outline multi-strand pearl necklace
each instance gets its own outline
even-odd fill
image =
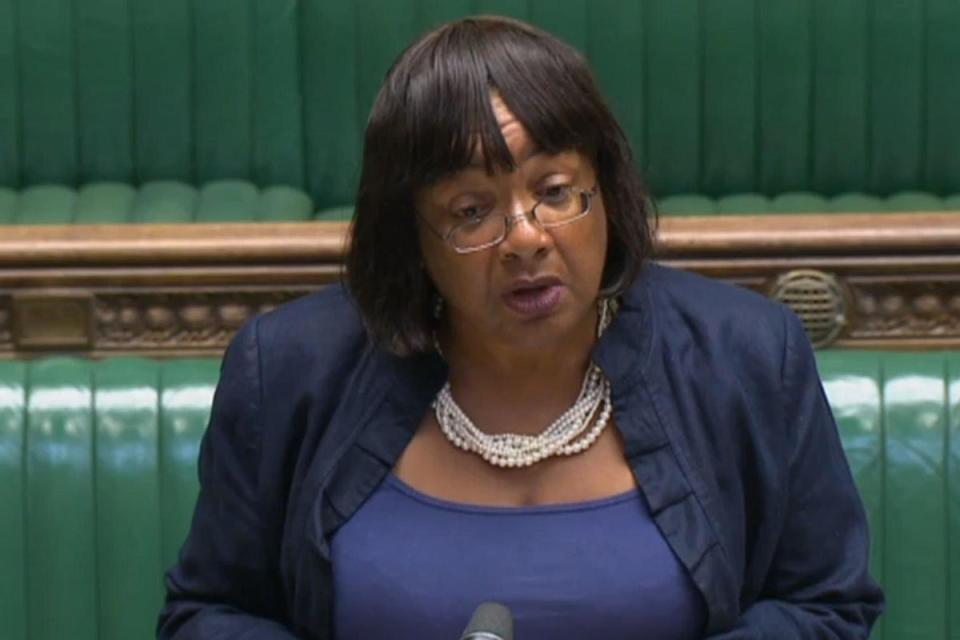
[[[487,462],[497,467],[526,467],[555,455],[573,455],[584,451],[597,440],[608,423],[611,413],[610,383],[596,364],[591,363],[587,370],[577,399],[571,407],[538,435],[530,435],[510,433],[488,434],[477,428],[452,397],[449,381],[444,385],[433,402],[435,414],[443,433],[456,447],[476,453]],[[598,337],[610,322],[610,312],[605,303],[601,308]]]

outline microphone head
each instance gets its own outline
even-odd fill
[[[460,640],[513,640],[513,620],[512,615],[507,607],[501,604],[493,602],[487,602],[481,604],[475,611]]]

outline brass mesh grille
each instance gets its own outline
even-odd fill
[[[828,274],[813,270],[790,271],[779,278],[774,286],[771,296],[786,304],[795,312],[802,322],[808,336],[815,347],[828,346],[839,336],[846,324],[846,303],[843,291],[836,279]]]

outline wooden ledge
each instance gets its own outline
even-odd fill
[[[339,262],[343,257],[348,226],[346,222],[304,222],[300,223],[249,223],[150,225],[69,225],[59,226],[29,225],[0,228],[0,265],[17,266],[143,265],[172,264],[176,265],[323,262]]]
[[[11,267],[78,266],[193,265],[339,263],[343,258],[349,226],[347,222],[304,222],[300,223],[245,223],[225,224],[14,226],[0,227],[0,265]],[[777,215],[662,217],[658,231],[658,255],[663,258],[729,257],[815,255],[841,255],[852,256],[953,253],[960,252],[960,211],[910,214],[781,214]]]
[[[760,216],[744,216],[678,217],[662,219],[658,235],[660,255],[674,257],[710,255],[792,255],[797,253],[827,255],[864,255],[895,254],[903,252],[930,253],[960,251],[960,211],[931,213],[825,214],[772,214]]]

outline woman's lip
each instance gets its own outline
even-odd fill
[[[556,283],[540,286],[515,289],[504,294],[503,299],[509,308],[520,315],[530,318],[546,315],[552,312],[559,304],[563,294],[564,286]]]

